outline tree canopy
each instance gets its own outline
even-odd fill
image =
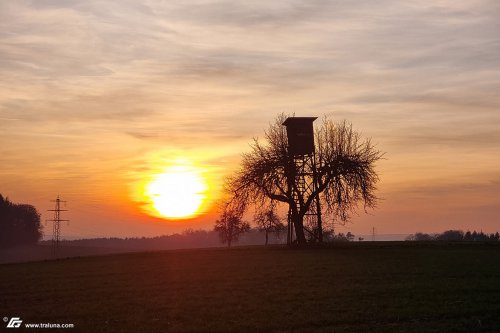
[[[40,222],[40,215],[34,206],[26,204],[13,204],[8,198],[4,198],[0,193],[0,247],[9,247],[21,245],[34,244],[42,237],[42,226]]]
[[[240,235],[250,230],[250,226],[249,223],[242,220],[242,213],[233,211],[226,207],[223,211],[220,217],[215,224],[214,231],[219,232],[219,237],[222,243],[227,244],[229,248],[233,242],[237,242]]]
[[[255,204],[259,207],[267,207],[280,204],[287,206],[294,229],[297,242],[304,245],[307,241],[304,231],[304,217],[317,199],[321,204],[321,212],[337,221],[346,222],[361,202],[365,209],[375,207],[377,200],[375,193],[378,176],[375,170],[375,163],[382,157],[382,153],[374,147],[369,139],[363,139],[359,132],[355,131],[347,121],[335,122],[325,117],[319,125],[315,127],[314,136],[315,143],[313,176],[311,180],[316,186],[309,192],[301,191],[297,178],[298,170],[289,151],[286,129],[282,124],[288,116],[280,114],[264,133],[264,140],[254,139],[249,153],[243,154],[240,168],[226,182],[225,190],[230,197],[228,201],[233,210],[242,212],[247,210],[249,206]]]
[[[270,207],[270,208],[256,212],[254,217],[254,221],[257,225],[258,231],[265,231],[265,245],[268,245],[269,241],[269,233],[279,233],[285,230],[286,228],[281,219],[275,210],[274,207]]]

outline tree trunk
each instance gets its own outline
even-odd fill
[[[232,239],[228,239],[228,248],[231,247],[231,243]]]
[[[299,245],[304,245],[306,244],[306,240],[304,232],[303,221],[303,217],[298,214],[292,216],[292,220],[294,225],[295,230],[296,240]]]
[[[267,247],[268,243],[268,231],[266,228],[266,237],[265,244]]]

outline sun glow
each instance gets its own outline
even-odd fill
[[[146,185],[145,194],[155,215],[171,219],[188,218],[195,216],[199,213],[207,197],[206,192],[208,187],[205,180],[202,176],[202,172],[198,168],[187,166],[174,166],[166,169],[163,173],[155,175],[150,182]]]

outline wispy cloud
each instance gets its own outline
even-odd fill
[[[299,115],[326,114],[349,119],[368,136],[373,136],[390,159],[381,164],[383,179],[390,187],[426,178],[430,168],[440,168],[439,177],[454,179],[458,165],[465,176],[461,183],[473,180],[478,173],[491,174],[500,152],[500,95],[500,5],[497,1],[481,0],[470,2],[445,0],[435,1],[280,1],[266,2],[202,1],[85,1],[40,0],[0,2],[0,128],[2,171],[10,177],[18,170],[49,179],[37,169],[50,167],[60,171],[72,164],[89,167],[80,173],[89,176],[100,168],[85,161],[88,155],[112,159],[104,170],[119,173],[126,167],[138,168],[151,151],[164,148],[170,151],[222,150],[227,154],[205,156],[207,164],[215,160],[234,161],[239,153],[231,142],[241,143],[241,150],[247,150],[246,140],[259,135],[278,112],[294,112]],[[55,145],[65,164],[53,166],[51,150]],[[472,167],[471,156],[478,162]]]

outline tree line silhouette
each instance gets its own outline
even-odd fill
[[[0,247],[11,247],[21,245],[35,244],[42,238],[42,226],[40,222],[40,215],[34,206],[27,204],[18,204],[12,203],[8,198],[4,198],[0,193]]]
[[[482,231],[478,232],[474,230],[473,232],[469,231],[465,232],[465,233],[461,230],[448,230],[442,233],[434,234],[420,233],[420,232],[410,235],[405,239],[408,241],[479,241],[483,242],[490,241],[500,241],[500,236],[499,232],[487,234],[483,233]]]
[[[116,237],[102,238],[87,238],[71,240],[62,240],[60,245],[65,246],[95,247],[106,249],[141,250],[162,250],[188,248],[213,247],[219,247],[221,243],[218,231],[198,229],[186,229],[183,232],[153,237],[132,237],[120,238]],[[260,245],[264,243],[265,239],[264,233],[256,228],[251,228],[238,238],[238,245]],[[279,235],[274,233],[269,235],[269,244],[283,244],[286,240],[283,234]],[[47,240],[39,243],[47,245],[51,242]],[[232,240],[232,244],[236,242],[236,240]]]

